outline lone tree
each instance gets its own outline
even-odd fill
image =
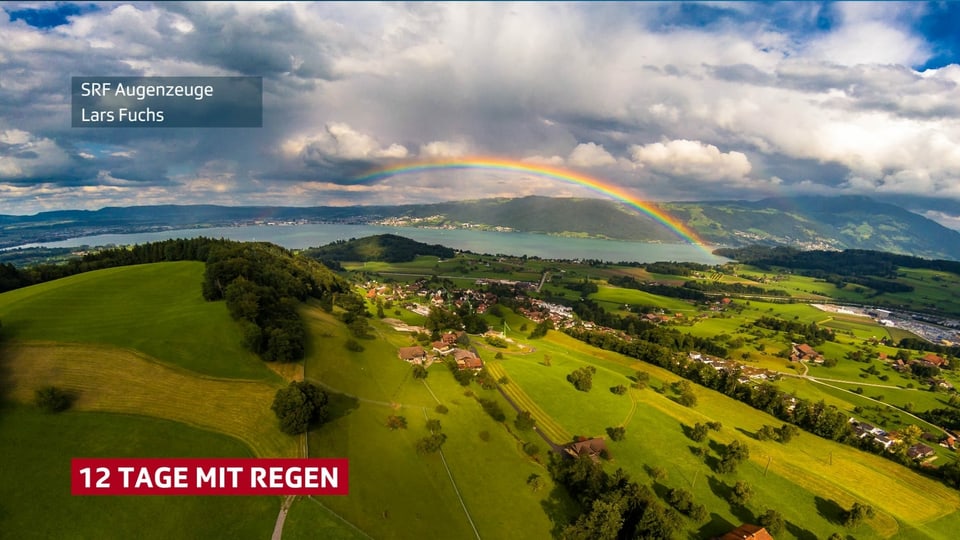
[[[874,511],[871,506],[855,502],[849,511],[845,511],[843,519],[843,524],[847,527],[854,528],[858,526],[867,518],[872,518],[874,515]]]
[[[773,509],[769,509],[760,515],[758,520],[760,525],[767,529],[767,530],[771,535],[775,535],[783,531],[785,524],[783,517],[779,512]]]
[[[294,435],[307,432],[312,424],[318,424],[326,421],[328,414],[327,408],[328,398],[325,392],[314,384],[304,381],[294,381],[287,387],[277,391],[271,408],[277,416],[280,422],[280,429],[285,433]]]
[[[514,422],[515,427],[519,430],[524,431],[532,429],[535,425],[536,421],[535,419],[529,411],[524,410],[518,413],[516,418]]]
[[[55,386],[45,386],[35,391],[35,402],[43,411],[51,413],[62,412],[70,407],[72,401],[70,395],[64,390]]]
[[[580,368],[569,374],[566,377],[569,382],[573,384],[576,389],[585,392],[589,392],[592,387],[592,375],[596,372],[596,368],[592,366],[586,366]]]

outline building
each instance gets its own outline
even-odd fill
[[[459,369],[462,370],[470,369],[475,370],[479,370],[483,368],[483,362],[478,356],[471,351],[460,349],[453,351],[455,361]]]
[[[419,346],[405,347],[401,347],[398,351],[398,355],[400,359],[411,363],[420,364],[424,362],[427,358],[427,354],[423,347]]]
[[[574,458],[579,458],[583,456],[588,456],[594,461],[598,461],[602,454],[608,452],[603,438],[592,438],[571,443],[564,447],[564,452],[568,455]]]
[[[796,344],[792,344],[792,348],[790,361],[810,362],[821,364],[824,362],[823,356],[810,346],[806,344]]]
[[[743,524],[720,537],[717,537],[713,540],[773,540],[773,538],[764,528],[757,525],[747,524]]]

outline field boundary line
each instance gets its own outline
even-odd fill
[[[307,497],[307,499],[315,503],[340,520],[365,537],[371,540],[376,540],[354,524],[349,521],[339,514],[328,507],[312,496]]]
[[[477,540],[482,540],[474,523],[451,472],[444,455],[442,448],[439,448],[439,452],[441,459],[455,492],[469,522],[476,536]],[[425,420],[429,420],[426,409],[422,409]]]

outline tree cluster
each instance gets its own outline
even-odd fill
[[[580,514],[561,531],[560,537],[565,539],[672,538],[684,528],[684,519],[679,512],[661,504],[649,486],[637,484],[620,468],[612,475],[606,473],[601,466],[588,458],[572,459],[552,455],[547,468],[556,483],[564,487],[580,508]]]
[[[278,418],[282,432],[293,435],[307,432],[311,426],[326,421],[328,414],[327,404],[328,398],[325,392],[317,386],[307,381],[293,381],[288,387],[277,390],[271,408]]]
[[[568,374],[566,378],[578,391],[589,392],[592,387],[592,377],[596,370],[595,366],[584,366]]]
[[[326,268],[311,260],[295,256],[287,250],[271,244],[261,243],[238,243],[225,246],[215,246],[210,249],[205,269],[202,289],[204,298],[210,301],[224,299],[231,316],[240,322],[243,342],[246,347],[268,361],[296,361],[304,356],[306,333],[297,311],[297,304],[309,298],[329,298],[335,293],[349,289],[345,283]]]

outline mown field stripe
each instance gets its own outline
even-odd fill
[[[537,421],[538,428],[557,444],[561,444],[572,439],[572,435],[535,403],[514,381],[502,387],[515,403],[523,409],[528,410]],[[499,362],[492,361],[486,364],[488,370],[496,380],[507,374]]]
[[[255,381],[248,381],[202,377],[171,368],[146,356],[129,350],[97,345],[17,342],[6,343],[2,352],[4,363],[8,371],[9,396],[19,402],[30,403],[35,389],[44,385],[53,384],[78,394],[74,406],[77,410],[102,411],[150,416],[172,420],[233,436],[246,443],[258,457],[295,457],[298,453],[298,440],[280,432],[270,406],[279,384]]]

